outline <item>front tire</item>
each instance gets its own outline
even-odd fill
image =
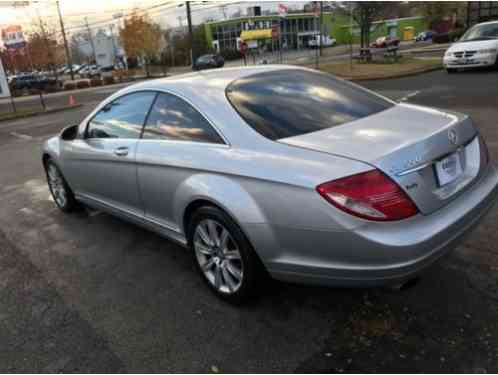
[[[255,294],[259,283],[264,277],[263,267],[252,247],[239,226],[223,211],[213,206],[204,206],[197,210],[193,215],[188,228],[188,240],[198,272],[209,287],[217,296],[231,303],[240,303],[248,299]]]
[[[45,168],[48,185],[54,201],[58,208],[65,213],[69,213],[75,211],[79,206],[76,200],[72,191],[63,176],[60,170],[54,162],[49,159],[45,163]]]
[[[457,72],[457,69],[453,68],[447,68],[446,70],[448,74],[452,74]]]

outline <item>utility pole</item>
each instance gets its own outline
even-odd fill
[[[67,63],[69,67],[70,71],[71,80],[74,80],[74,76],[72,60],[68,45],[65,31],[64,24],[61,13],[59,1],[56,1],[56,2],[58,13],[61,29],[64,44],[66,56]]]
[[[322,41],[318,38],[320,34],[317,32],[319,27],[319,15],[317,14],[317,10],[318,4],[315,3],[315,10],[314,19],[315,33],[314,35],[315,43],[321,42]],[[315,69],[319,70],[319,48],[320,47],[315,44]]]
[[[350,1],[349,5],[350,21],[350,71],[352,74],[353,68],[353,11],[352,4]]]
[[[320,1],[320,47],[319,45],[320,51],[320,56],[323,56],[323,1]]]
[[[91,46],[94,59],[94,63],[96,64],[96,56],[95,47],[94,45],[92,36],[91,31],[89,27],[88,20],[86,16],[85,18],[85,22],[88,34],[89,39]]]
[[[52,46],[50,46],[50,44],[42,19],[37,9],[36,8],[36,12],[38,17],[40,29],[47,51],[48,58],[49,58],[53,73],[56,80],[57,82],[58,78],[57,69],[55,65],[55,61],[54,56],[52,52]]]
[[[188,25],[189,39],[189,43],[191,51],[191,65],[193,65],[195,60],[194,60],[196,56],[194,51],[193,40],[193,33],[191,15],[190,1],[186,1],[186,8]]]

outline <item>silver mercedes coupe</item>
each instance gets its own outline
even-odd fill
[[[462,242],[463,235],[479,222],[495,201],[498,190],[498,173],[489,156],[484,140],[468,116],[448,111],[395,102],[328,74],[293,66],[266,66],[205,71],[140,83],[123,89],[102,102],[80,125],[69,127],[45,143],[42,158],[53,199],[62,212],[70,212],[84,205],[108,212],[157,232],[189,249],[203,279],[216,294],[231,302],[238,302],[257,292],[260,282],[268,275],[279,280],[327,285],[360,286],[399,284],[408,280]]]

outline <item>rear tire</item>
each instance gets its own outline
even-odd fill
[[[80,208],[80,206],[76,200],[72,191],[63,176],[60,170],[57,166],[52,160],[49,159],[44,163],[47,180],[48,185],[54,201],[58,208],[65,213],[73,212]]]
[[[447,68],[446,70],[448,74],[452,74],[457,72],[457,69],[453,68]]]
[[[261,281],[265,279],[266,274],[260,261],[248,240],[238,225],[223,211],[213,206],[203,206],[194,213],[188,226],[188,241],[197,270],[212,292],[222,299],[230,303],[238,304],[246,301],[255,294]]]

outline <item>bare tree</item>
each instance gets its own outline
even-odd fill
[[[352,16],[354,20],[360,28],[360,44],[362,49],[368,47],[370,43],[370,35],[371,29],[373,22],[381,18],[385,11],[388,6],[386,2],[372,1],[363,1],[359,2],[355,2],[352,7]]]

